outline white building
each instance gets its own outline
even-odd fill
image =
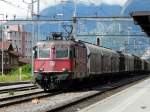
[[[27,32],[23,30],[23,26],[19,25],[10,25],[12,26],[7,26],[4,30],[4,39],[10,41],[12,44],[15,50],[19,52],[26,58],[31,59],[32,51],[32,36],[31,32]]]
[[[145,51],[141,58],[144,59],[150,59],[150,47],[148,47]]]

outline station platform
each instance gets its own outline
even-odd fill
[[[139,83],[124,90],[109,97],[85,108],[79,111],[80,112],[150,112],[150,78],[147,79]]]

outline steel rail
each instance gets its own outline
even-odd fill
[[[22,84],[30,84],[32,82],[30,81],[19,81],[17,82],[0,82],[0,87],[3,86],[15,85]]]
[[[46,93],[42,90],[39,90],[39,91],[31,93],[28,93],[20,95],[13,96],[2,98],[0,98],[0,102],[1,100],[0,104],[0,108],[8,106],[15,104],[16,104],[28,101],[37,98],[35,99],[41,98],[53,96],[59,94],[63,92],[58,91],[56,92]]]
[[[12,88],[8,88],[0,89],[0,94],[6,93],[15,92],[16,92],[20,91],[31,90],[39,88],[35,85],[30,85],[28,86],[16,87]]]

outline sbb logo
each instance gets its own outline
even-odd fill
[[[55,66],[55,62],[54,61],[50,61],[49,63],[51,66]]]

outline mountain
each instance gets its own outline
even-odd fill
[[[81,3],[77,5],[77,16],[97,16],[95,15],[100,16],[118,16],[119,12],[120,14],[121,8],[122,7],[115,5],[111,6],[106,4],[101,4],[100,6],[90,5],[86,5],[82,3]],[[57,19],[57,15],[56,14],[64,13],[63,18],[71,19],[73,14],[74,8],[74,4],[69,2],[69,3],[64,4],[66,5],[60,4],[56,5],[58,6],[49,7],[43,10],[40,14],[45,16],[46,17],[54,18],[55,16]]]
[[[119,16],[122,10],[124,10],[123,13],[123,15],[130,15],[131,12],[136,11],[145,11],[150,10],[149,3],[150,5],[150,0],[128,0],[128,2],[124,5],[126,6],[122,6],[122,7],[118,5],[111,5],[105,4],[103,3],[99,5],[89,4],[88,5],[83,3],[83,2],[77,4],[77,16],[95,16],[93,15],[102,16]],[[64,13],[64,18],[68,18],[68,19],[72,17],[74,8],[74,4],[71,0],[63,4],[59,4],[55,6],[49,7],[43,10],[42,10],[40,14],[45,16],[48,17],[56,17],[56,13]]]
[[[77,16],[120,16],[121,12],[123,8],[118,5],[113,5],[103,4],[105,3],[95,6],[97,5],[91,4],[89,5],[81,3],[77,4]],[[67,2],[64,4],[59,4],[55,6],[49,7],[41,11],[40,14],[41,15],[40,19],[72,19],[73,12],[74,10],[74,6],[73,2],[69,1],[71,2]],[[126,5],[122,16],[129,16],[131,12],[141,10],[150,10],[149,3],[150,5],[150,0],[132,0],[133,1]],[[46,32],[47,30],[52,31],[59,31],[57,30],[61,27],[57,24],[48,25],[51,23],[47,24],[41,25],[41,29],[43,29],[43,32]],[[96,23],[88,21],[90,23],[88,23],[90,27],[86,27],[87,31],[93,30],[96,26]],[[136,28],[132,25],[134,31],[137,30],[139,30],[139,28]],[[66,22],[65,24],[72,24],[67,22]]]
[[[128,15],[132,12],[135,11],[150,11],[150,5],[149,7],[150,1],[150,0],[132,0],[129,5],[128,5],[124,11],[124,15]]]
[[[77,4],[77,11],[76,15],[79,16],[129,16],[131,12],[136,11],[150,10],[149,3],[150,5],[150,0],[129,0],[130,2],[129,1],[130,4],[127,3],[124,7],[120,7],[119,5],[115,5],[101,4],[100,5],[88,4],[89,5],[82,3]],[[100,22],[96,22],[93,20],[88,20],[78,19],[77,31],[79,34],[82,33],[95,32],[101,34],[108,35],[123,34],[121,35],[134,34],[139,34],[142,30],[138,27],[140,26],[135,26],[133,21],[126,21],[128,22],[122,21],[114,21],[104,22],[106,21]],[[142,50],[148,47],[147,38],[139,37],[131,37],[128,41],[128,36],[126,37],[119,36],[115,39],[114,36],[110,37],[105,36],[104,38],[102,35],[101,40],[102,45],[106,47],[110,47],[116,50],[124,49],[128,49],[128,51],[132,52],[137,51],[134,53],[139,52],[136,50],[140,49]],[[74,9],[74,5],[73,2],[67,2],[64,4],[58,4],[55,6],[49,7],[45,9],[40,12],[40,19],[67,19],[71,20],[72,18],[73,13]],[[44,24],[40,24],[40,39],[44,39],[52,33],[50,32],[56,32],[60,31],[65,32],[65,31],[62,27],[62,25],[66,24],[71,26],[72,22],[66,22],[56,23],[52,22],[52,23],[49,22]],[[80,39],[94,43],[95,43],[96,39],[94,35],[94,38],[89,36],[87,37],[83,36],[85,37],[77,37]],[[27,25],[26,28],[29,32],[32,30],[30,25]],[[37,32],[37,27],[35,24],[35,32]],[[125,46],[126,42],[130,42],[127,44],[132,44]],[[139,48],[138,44],[143,45]],[[113,41],[114,44],[111,44],[112,42]],[[123,9],[123,13],[121,13],[122,11]],[[113,39],[112,41],[109,40]],[[132,50],[135,49],[134,51]]]

